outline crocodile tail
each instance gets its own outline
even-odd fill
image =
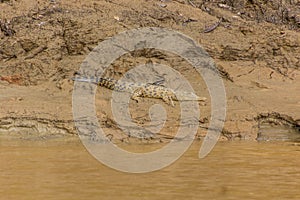
[[[200,97],[195,94],[191,92],[179,92],[181,93],[176,93],[176,96],[179,101],[206,101],[207,99],[208,98],[202,97]]]
[[[206,101],[208,99],[205,97],[201,97],[197,96],[197,101]]]
[[[71,80],[80,82],[84,82],[98,84],[100,80],[100,78],[92,78],[78,77],[75,77],[71,78]]]

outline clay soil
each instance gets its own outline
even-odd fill
[[[254,140],[258,137],[262,123],[293,129],[299,135],[300,117],[300,31],[300,1],[273,1],[251,0],[224,1],[176,0],[125,0],[87,1],[75,0],[65,1],[1,0],[0,6],[0,132],[2,136],[28,139],[34,137],[46,139],[76,135],[72,114],[72,100],[73,82],[71,78],[76,74],[87,55],[102,41],[124,31],[144,27],[162,27],[178,31],[190,37],[201,45],[214,60],[225,85],[227,102],[227,114],[221,139],[226,140],[240,139]],[[165,64],[175,69],[185,76],[199,96],[204,96],[209,99],[205,105],[199,104],[201,114],[197,138],[201,139],[205,136],[210,120],[211,102],[207,88],[201,77],[197,76],[193,68],[184,60],[168,53],[154,50],[146,50],[125,55],[114,62],[106,72],[108,76],[119,78],[130,69],[138,64],[153,63]],[[180,110],[177,104],[174,108],[159,100],[146,98],[138,103],[130,101],[130,110],[133,121],[142,126],[149,123],[148,109],[155,103],[160,103],[168,113],[167,121],[160,134],[152,135],[147,141],[166,141],[176,135]],[[112,116],[110,103],[111,91],[100,87],[96,97],[96,105],[99,121],[106,134],[117,142],[135,140],[123,133]]]

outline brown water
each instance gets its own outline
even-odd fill
[[[211,153],[204,159],[198,160],[198,152],[201,142],[195,142],[183,157],[170,166],[159,171],[143,174],[129,174],[116,171],[106,167],[90,156],[78,140],[67,142],[63,141],[49,142],[16,142],[0,141],[0,199],[123,199],[127,200],[138,199],[258,199],[300,199],[300,146],[290,143],[225,142],[219,142]],[[154,147],[151,145],[133,145],[128,148],[149,150]]]

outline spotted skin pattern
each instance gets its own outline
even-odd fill
[[[141,97],[161,99],[168,104],[174,107],[174,101],[202,101],[202,102],[206,101],[206,97],[200,97],[193,93],[175,91],[169,88],[163,86],[147,83],[149,84],[141,83],[125,82],[116,80],[116,79],[105,77],[100,78],[73,78],[74,81],[85,82],[93,83],[106,88],[120,92],[127,92],[132,94],[131,98],[138,102]]]

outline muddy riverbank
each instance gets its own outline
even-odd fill
[[[178,31],[190,37],[201,45],[213,58],[225,85],[227,100],[227,114],[221,140],[254,140],[263,136],[262,127],[267,126],[291,130],[293,134],[299,134],[300,120],[300,96],[299,92],[300,78],[300,1],[275,1],[264,3],[260,1],[185,1],[181,0],[171,1],[91,1],[33,1],[29,0],[19,1],[0,1],[1,18],[0,45],[0,134],[7,136],[47,138],[76,135],[72,114],[72,98],[73,82],[70,80],[78,70],[84,59],[98,43],[123,31],[144,27],[163,27]],[[201,113],[196,139],[204,138],[210,121],[211,100],[205,84],[200,76],[195,75],[194,69],[185,61],[177,56],[157,51],[148,50],[140,52],[127,54],[115,61],[105,74],[118,79],[134,66],[151,62],[168,65],[184,75],[199,96],[204,96],[208,98],[206,105],[199,105]],[[159,100],[151,99],[144,99],[138,103],[130,101],[130,109],[132,120],[141,126],[149,123],[148,109],[155,103],[160,103],[167,110],[168,118],[162,131],[146,141],[164,142],[175,136],[178,126],[179,106],[171,107]],[[116,141],[135,141],[119,129],[112,115],[110,101],[111,91],[103,88],[98,90],[96,98],[96,109],[100,124],[110,138]],[[276,139],[276,135],[271,137]]]

